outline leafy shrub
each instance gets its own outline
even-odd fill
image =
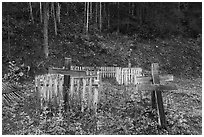
[[[28,72],[30,69],[30,67],[28,66],[23,65],[25,64],[21,64],[21,65],[16,63],[15,61],[10,61],[8,65],[8,73],[4,75],[3,80],[13,82],[19,82],[27,78],[28,76]]]

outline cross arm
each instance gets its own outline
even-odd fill
[[[137,77],[137,83],[140,84],[152,84],[153,78],[151,77]],[[173,75],[161,75],[160,77],[159,75],[160,82],[169,81],[173,81]]]
[[[158,90],[162,91],[173,90],[177,90],[177,89],[176,85],[171,84],[167,85],[160,85],[146,84],[139,84],[137,85],[136,86],[136,90],[143,91],[154,91]]]

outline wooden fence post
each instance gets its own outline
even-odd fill
[[[93,96],[92,93],[93,93],[92,90],[92,78],[89,78],[89,83],[88,96],[88,109],[92,108],[91,107],[91,104]]]
[[[64,75],[64,107],[66,112],[69,106],[69,102],[70,98],[69,97],[70,83],[70,75]],[[71,70],[71,65],[72,59],[70,58],[65,57],[64,66],[67,70]]]

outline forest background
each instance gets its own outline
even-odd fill
[[[202,2],[88,2],[3,2],[2,5],[2,108],[2,134],[35,134],[88,134],[86,135],[95,134],[124,134],[128,135],[137,134],[147,135],[154,134],[189,134],[193,135],[202,134]],[[90,113],[85,113],[70,111],[70,116],[58,107],[56,111],[38,110],[36,104],[34,77],[39,74],[43,74],[47,72],[47,67],[63,67],[64,63],[64,57],[71,57],[73,65],[82,66],[110,66],[127,67],[130,61],[132,67],[140,67],[145,71],[150,71],[151,63],[159,63],[161,74],[174,74],[174,79],[173,83],[179,87],[177,91],[164,92],[163,97],[168,129],[165,130],[158,127],[157,115],[150,113],[149,96],[144,94],[143,99],[138,98],[134,90],[121,87],[113,80],[104,80],[101,85],[103,88],[102,97],[99,103],[97,116]],[[129,94],[132,98],[122,96]]]

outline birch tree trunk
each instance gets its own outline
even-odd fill
[[[87,11],[86,24],[86,32],[88,35],[89,25],[89,2],[87,2]]]
[[[102,3],[100,1],[100,19],[99,24],[100,22],[99,26],[100,30],[101,33],[102,27]]]
[[[53,18],[55,29],[55,35],[57,35],[57,25],[55,13],[54,2],[52,2],[52,9],[51,7],[52,11],[51,9],[53,17]]]
[[[57,6],[57,12],[56,10],[57,14],[56,13],[57,17],[58,23],[60,23],[60,19],[61,7],[58,1]]]
[[[32,6],[31,2],[29,2],[30,14],[31,20],[34,25],[34,20],[32,10]]]
[[[134,7],[135,9],[134,3],[132,3],[132,16],[134,16]]]
[[[96,1],[96,7],[95,16],[95,20],[96,26],[98,29],[98,3]]]
[[[87,16],[86,18],[87,14],[86,12],[87,10],[87,2],[85,2],[84,7],[84,31],[86,34],[86,20]]]
[[[49,53],[48,44],[48,18],[49,14],[48,16],[49,12],[49,8],[48,10],[49,6],[49,3],[45,2],[44,5],[44,27],[43,31],[44,35],[44,50],[45,58],[48,58]]]
[[[90,2],[90,18],[92,21],[92,2]]]
[[[8,51],[9,49],[8,54],[9,59],[11,56],[11,55],[10,48],[11,50],[10,45],[11,45],[10,42],[10,23],[8,22],[10,22],[9,18],[9,14],[7,19],[8,33]]]
[[[119,1],[117,4],[117,19],[118,17],[117,24],[117,31],[119,34],[119,28],[120,30],[119,25]]]
[[[110,12],[109,5],[107,5],[108,11],[107,15],[108,17],[108,31],[110,28]]]
[[[42,3],[40,1],[40,21],[42,24]]]

